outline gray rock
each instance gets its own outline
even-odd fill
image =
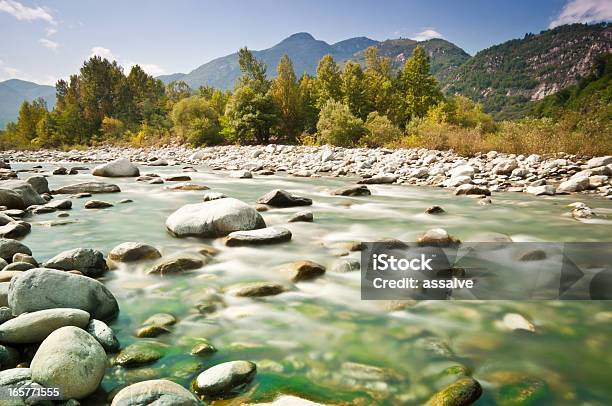
[[[15,253],[20,253],[29,255],[33,255],[32,254],[31,250],[26,246],[17,240],[4,238],[0,238],[0,257],[6,261],[11,261]]]
[[[445,180],[442,184],[447,187],[457,187],[462,185],[469,184],[472,182],[472,178],[469,176],[456,176],[458,177],[453,177]]]
[[[13,318],[14,318],[12,311],[9,307],[0,307],[0,324],[4,323],[9,320]],[[0,366],[1,368],[1,364]]]
[[[79,183],[65,186],[53,191],[53,193],[58,194],[81,194],[81,197],[89,197],[83,194],[115,193],[120,192],[120,188],[117,185],[100,182],[82,182],[84,183]]]
[[[269,205],[275,207],[290,207],[312,205],[312,200],[308,198],[293,195],[286,191],[278,189],[276,189],[267,193],[258,199],[256,203]]]
[[[604,166],[608,166],[606,165],[612,164],[612,156],[605,156],[601,157],[595,157],[591,159],[587,162],[587,167],[590,168],[594,168]]]
[[[331,269],[332,272],[340,273],[344,273],[356,271],[360,270],[360,261],[353,259],[341,259],[334,264]]]
[[[31,229],[31,225],[29,223],[22,221],[14,221],[3,226],[0,226],[0,238],[21,238],[25,236],[30,233]]]
[[[43,341],[32,360],[30,368],[32,373],[32,379],[46,387],[59,387],[65,399],[82,399],[95,391],[101,382],[105,372],[107,364],[106,355],[102,346],[87,332],[77,327],[67,326],[54,331]]]
[[[102,321],[95,319],[91,319],[85,328],[85,330],[95,338],[102,346],[106,352],[111,353],[117,352],[120,348],[120,344],[113,331],[107,324]]]
[[[233,288],[228,291],[229,294],[240,297],[260,297],[277,295],[286,291],[288,289],[283,285],[278,283],[270,282],[256,282]]]
[[[473,178],[475,172],[474,168],[470,165],[459,165],[451,170],[450,172],[450,176],[453,177],[464,176],[468,176],[471,178]]]
[[[290,280],[294,282],[298,282],[312,280],[321,276],[325,274],[325,267],[312,261],[306,261],[298,261],[290,263],[284,265],[280,267],[281,272],[287,276]]]
[[[544,195],[554,195],[555,193],[555,187],[551,185],[542,185],[540,186],[528,186],[525,191],[527,193],[532,194],[537,196]]]
[[[0,345],[0,369],[14,368],[18,364],[20,360],[20,354],[18,350],[9,346]],[[5,383],[2,378],[2,372],[0,372],[0,387],[4,386]]]
[[[477,185],[471,184],[463,184],[455,189],[455,195],[482,195],[487,196],[491,195],[491,191],[486,188]]]
[[[113,248],[109,253],[109,259],[121,262],[128,262],[160,258],[161,254],[155,247],[141,242],[125,242]]]
[[[229,234],[224,242],[228,246],[261,245],[285,242],[291,240],[292,235],[290,231],[282,227],[269,227],[260,229],[245,231],[236,231]]]
[[[50,309],[37,311],[30,313],[23,314],[0,325],[0,343],[18,344],[37,343],[43,341],[50,334],[59,328],[66,326],[73,326],[83,328],[87,325],[90,317],[89,313],[85,311],[77,309]]]
[[[371,195],[371,193],[367,186],[363,185],[351,185],[336,189],[331,192],[332,195],[351,196],[367,196]]]
[[[518,162],[514,159],[508,158],[510,159],[504,159],[497,163],[493,169],[492,168],[492,173],[498,175],[507,175],[511,174],[514,169],[518,168]]]
[[[363,179],[357,182],[359,184],[389,184],[393,183],[397,181],[398,177],[397,175],[376,175],[369,178]]]
[[[30,184],[25,181],[19,180],[12,180],[10,181],[4,181],[0,182],[0,189],[6,189],[11,190],[19,195],[19,196],[24,203],[26,207],[33,205],[41,205],[47,203],[34,189]],[[10,208],[14,208],[23,209],[23,207],[10,207],[2,202],[2,204]]]
[[[240,170],[242,171],[235,171],[230,173],[229,177],[233,178],[244,179],[249,179],[253,177],[252,173],[250,171],[244,170]]]
[[[98,277],[104,274],[108,269],[103,253],[94,249],[86,248],[76,248],[70,250],[64,251],[58,254],[54,257],[43,263],[43,267],[68,271],[73,270],[77,270],[87,276],[94,277]]]
[[[211,192],[204,195],[203,200],[204,202],[221,199],[228,197],[225,194],[217,192]]]
[[[113,161],[95,167],[92,172],[93,176],[108,177],[135,177],[140,175],[139,171],[137,167],[131,163],[128,159],[124,158],[120,158]]]
[[[255,403],[251,406],[325,406],[324,404],[318,403],[291,395],[280,395],[271,402],[261,403]]]
[[[12,262],[26,262],[38,267],[39,265],[38,263],[32,256],[20,253],[17,253],[13,255]]]
[[[116,299],[108,289],[101,283],[91,278],[52,269],[36,268],[21,273],[18,277],[13,278],[9,287],[8,300],[9,307],[13,310],[13,314],[18,315],[24,313],[53,308],[74,308],[84,310],[90,313],[91,317],[104,320],[110,319],[116,316],[119,310]]]
[[[10,282],[0,282],[0,307],[8,307],[8,294]]]
[[[13,221],[15,220],[11,217],[3,213],[0,213],[0,226],[3,226]]]
[[[53,209],[62,210],[68,210],[72,208],[72,201],[68,199],[57,199],[49,202],[44,206],[55,208]]]
[[[85,203],[84,207],[87,209],[102,209],[106,208],[113,207],[113,204],[111,203],[99,200],[90,200]]]
[[[224,236],[234,231],[240,231],[264,228],[266,226],[264,221],[260,214],[250,206],[239,200],[232,198],[226,198],[197,204],[189,204],[182,207],[169,216],[166,221],[166,228],[174,235],[180,237],[186,236],[217,237]]]
[[[26,182],[30,184],[35,191],[40,194],[46,193],[50,193],[49,187],[48,186],[48,182],[46,177],[38,175],[34,176],[32,176],[26,179]]]
[[[230,395],[238,394],[243,391],[254,378],[256,374],[256,365],[248,361],[231,361],[216,365],[204,371],[197,376],[193,383],[193,387],[196,392],[204,397],[213,399],[223,397]]]
[[[313,218],[313,213],[310,211],[302,211],[293,215],[288,221],[289,223],[294,222],[313,222],[314,216]]]
[[[2,270],[5,271],[26,271],[34,268],[38,266],[36,266],[30,263],[26,262],[17,261],[13,261],[12,263],[5,266]]]
[[[139,406],[148,405],[171,406],[196,406],[200,404],[193,394],[178,384],[168,380],[162,379],[139,382],[126,387],[117,393],[113,399],[111,406]]]
[[[12,190],[3,188],[0,183],[0,205],[8,208],[9,209],[18,209],[22,210],[29,206],[25,202],[17,192]]]
[[[125,348],[115,357],[114,362],[115,365],[128,366],[137,366],[147,364],[159,360],[163,355],[159,345],[154,342],[144,342],[138,342]]]
[[[574,178],[568,180],[560,184],[557,189],[557,193],[564,193],[579,192],[584,190],[589,187],[589,178],[585,176],[584,177]]]
[[[9,367],[10,369],[0,371],[0,390],[3,394],[7,392],[9,387],[17,389],[22,388],[28,388],[39,389],[43,387],[40,384],[33,382],[30,368],[17,368]],[[2,406],[19,406],[36,405],[47,406],[47,403],[42,403],[36,400],[36,396],[29,396],[25,392],[23,396],[13,397],[9,400],[3,397]]]
[[[178,321],[174,315],[167,313],[157,313],[147,318],[143,323],[143,325],[169,326],[173,325]]]
[[[200,268],[204,265],[204,261],[195,258],[181,257],[167,260],[153,267],[146,272],[149,274],[157,274],[163,276],[168,275],[179,274]]]

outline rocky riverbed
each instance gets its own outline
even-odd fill
[[[5,152],[0,191],[0,282],[0,392],[12,387],[59,388],[69,405],[218,404],[312,405],[317,404],[459,405],[480,404],[607,404],[612,395],[606,377],[612,362],[608,353],[612,309],[607,302],[471,302],[359,301],[359,242],[396,239],[436,244],[464,241],[608,241],[610,236],[612,202],[588,194],[609,196],[611,158],[482,156],[467,159],[448,152],[412,150],[357,150],[278,146],[260,147],[221,147],[196,150],[180,147],[146,150],[122,150]],[[556,193],[497,193],[504,190],[517,191],[522,188],[554,188]],[[10,400],[17,405],[33,403],[26,396]],[[585,186],[570,192],[566,182],[576,182]]]
[[[456,189],[462,186],[456,193],[478,195],[501,191],[523,192],[535,195],[551,195],[577,192],[590,193],[612,199],[612,156],[588,157],[560,153],[554,156],[504,154],[493,151],[470,158],[461,156],[451,151],[442,151],[419,149],[350,149],[338,147],[312,147],[285,145],[268,145],[264,146],[224,146],[194,149],[183,146],[170,146],[159,148],[126,148],[108,147],[91,150],[53,151],[7,151],[0,155],[5,160],[21,161],[72,162],[105,162],[120,156],[150,166],[162,166],[170,164],[195,165],[207,165],[214,170],[234,170],[233,177],[249,177],[253,172],[263,174],[282,171],[296,177],[329,176],[337,177],[346,175],[359,176],[364,178],[361,183],[426,185]],[[5,169],[1,176],[8,179],[12,176],[9,169]]]

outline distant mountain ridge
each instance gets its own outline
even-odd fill
[[[49,109],[54,108],[56,99],[55,96],[55,86],[41,85],[32,82],[16,79],[10,79],[0,83],[0,129],[4,128],[8,122],[13,121],[17,118],[21,104],[25,101],[31,101],[40,97],[45,100]]]
[[[316,40],[311,34],[303,32],[291,35],[272,47],[265,50],[253,51],[254,56],[264,61],[268,68],[268,75],[273,78],[276,73],[276,67],[281,57],[286,53],[292,60],[296,74],[300,76],[305,72],[314,74],[319,61],[323,56],[330,54],[338,61],[345,60],[357,52],[379,42],[365,37],[357,37],[338,42],[330,45],[324,41]],[[233,89],[236,80],[240,75],[237,52],[215,59],[200,66],[187,74],[182,73],[158,76],[165,84],[175,80],[183,80],[194,89],[200,86],[210,86],[223,89]]]

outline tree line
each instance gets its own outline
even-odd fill
[[[438,84],[430,73],[429,56],[418,46],[398,74],[392,70],[390,59],[380,57],[375,46],[366,50],[365,68],[350,60],[341,67],[329,54],[321,59],[314,76],[305,73],[298,79],[291,60],[286,54],[280,59],[275,79],[269,79],[267,67],[246,48],[239,50],[239,63],[242,74],[231,92],[205,87],[193,90],[180,80],[166,85],[146,73],[136,64],[126,76],[117,62],[95,56],[86,61],[78,73],[56,83],[56,107],[50,112],[42,99],[22,103],[17,121],[8,125],[2,136],[2,143],[7,146],[58,147],[64,145],[84,145],[125,140],[141,142],[145,140],[177,136],[195,145],[212,145],[222,143],[316,142],[343,145],[356,145],[363,142],[377,143],[375,131],[387,132],[386,136],[398,136],[413,118],[424,116],[430,108],[444,99]]]
[[[194,90],[181,80],[165,85],[136,66],[132,67],[127,75],[117,63],[95,56],[86,61],[78,73],[56,84],[57,106],[50,112],[42,99],[23,103],[17,120],[0,133],[0,148],[68,147],[106,143],[128,143],[138,145],[153,145],[179,140],[193,145],[291,143],[311,145],[422,147],[434,149],[454,149],[461,153],[470,154],[493,149],[513,153],[533,153],[560,152],[591,154],[612,154],[612,141],[609,136],[612,110],[606,76],[583,88],[579,102],[560,105],[550,114],[551,108],[534,109],[530,117],[519,120],[496,122],[480,105],[461,95],[444,95],[437,81],[431,74],[429,57],[421,47],[417,47],[399,70],[393,69],[390,58],[380,56],[376,47],[366,49],[364,67],[350,60],[340,65],[329,54],[320,60],[315,75],[304,74],[298,78],[290,58],[285,54],[279,61],[274,79],[270,79],[266,65],[245,47],[238,52],[241,75],[231,92],[204,86]],[[573,106],[586,100],[591,108],[578,110]],[[596,66],[603,72],[610,63],[609,58]]]

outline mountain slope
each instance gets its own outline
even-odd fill
[[[399,39],[391,39],[383,41],[375,45],[378,50],[380,56],[391,58],[393,69],[401,69],[407,58],[410,57],[416,46],[421,46],[429,54],[431,61],[431,72],[439,79],[450,75],[454,70],[471,58],[464,50],[453,44],[443,39],[432,39],[420,42],[410,39],[401,38]],[[353,55],[350,59],[365,65],[364,49]]]
[[[314,74],[319,60],[326,54],[332,54],[336,60],[343,60],[356,52],[376,43],[376,41],[363,37],[349,39],[332,45],[320,40],[316,40],[309,33],[296,33],[270,48],[259,51],[253,51],[254,56],[264,61],[268,67],[268,75],[271,77],[275,76],[275,69],[281,57],[287,53],[292,60],[296,74],[300,75],[304,72]],[[183,80],[194,89],[200,86],[210,86],[225,89],[233,88],[235,81],[240,75],[237,52],[214,60],[204,64],[187,74],[164,75],[159,77],[165,84],[173,80]]]
[[[589,74],[597,55],[612,52],[612,26],[609,22],[595,25],[575,24],[562,26],[535,34],[527,34],[524,38],[511,40],[481,51],[449,75],[443,76],[442,84],[446,92],[463,94],[482,103],[486,111],[493,113],[498,118],[515,118],[527,113],[529,101],[539,100],[577,82],[580,78]]]
[[[55,104],[55,86],[39,85],[35,83],[16,79],[10,79],[0,83],[0,129],[4,128],[8,122],[16,120],[18,116],[20,106],[25,101],[31,101],[39,97],[45,99],[48,108],[52,109]]]

